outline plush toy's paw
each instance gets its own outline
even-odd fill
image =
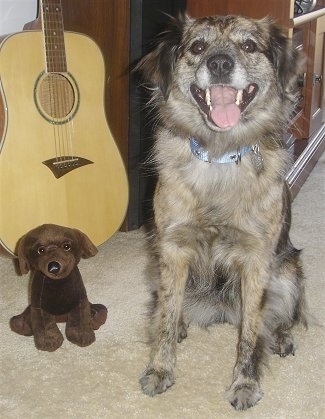
[[[11,330],[21,335],[28,336],[32,336],[33,334],[31,324],[31,311],[30,304],[24,311],[24,312],[18,315],[14,316],[10,319],[9,323]]]
[[[62,344],[64,339],[62,334],[56,325],[56,324],[47,327],[45,331],[34,331],[34,339],[36,348],[40,350],[52,352],[59,348]]]
[[[106,322],[107,316],[107,309],[104,305],[100,304],[94,304],[90,303],[91,317],[91,326],[93,330],[98,330],[100,326],[104,324]]]
[[[89,346],[91,344],[95,341],[95,334],[92,328],[85,328],[69,326],[67,324],[66,331],[66,336],[69,341],[81,347]]]

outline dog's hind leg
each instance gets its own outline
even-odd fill
[[[187,335],[188,324],[184,319],[184,317],[182,313],[181,315],[178,324],[177,338],[177,342],[180,343],[185,339],[186,339]]]
[[[273,279],[269,287],[268,296],[266,321],[272,334],[271,350],[282,357],[284,357],[290,354],[295,354],[295,345],[291,330],[295,324],[301,323],[307,327],[307,320],[303,271],[298,251],[290,245],[285,254],[279,255],[280,263],[279,275]]]
[[[273,264],[273,268],[268,269],[266,262],[263,269],[263,260],[262,256],[255,263],[244,266],[242,278],[242,314],[243,318],[240,339],[238,347],[238,357],[234,372],[234,381],[228,394],[229,401],[237,410],[244,410],[256,404],[263,395],[259,385],[259,381],[264,358],[271,349],[282,357],[295,352],[295,346],[291,332],[292,327],[299,322],[306,324],[305,309],[305,302],[302,267],[299,258],[299,252],[290,245],[285,253],[278,256],[278,260]],[[254,266],[254,270],[248,266]],[[278,269],[274,268],[278,264]]]
[[[295,345],[293,337],[290,330],[286,330],[282,327],[279,327],[275,332],[274,334],[275,342],[273,349],[274,353],[279,355],[281,357],[285,357],[290,354],[295,355],[296,346]]]
[[[140,383],[145,394],[152,396],[163,392],[174,383],[174,368],[176,361],[176,345],[181,333],[182,338],[185,337],[183,325],[179,330],[179,321],[182,325],[181,317],[185,286],[188,277],[189,265],[193,253],[187,245],[187,240],[179,242],[180,232],[178,229],[174,235],[168,233],[168,239],[160,244],[160,279],[154,317],[155,315],[154,324],[156,328],[154,332],[154,338],[149,365],[140,379]]]

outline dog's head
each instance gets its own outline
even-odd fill
[[[150,82],[154,97],[153,103],[160,108],[160,113],[165,123],[185,131],[190,129],[191,133],[199,126],[201,131],[203,124],[207,133],[240,130],[241,136],[245,128],[267,124],[270,119],[273,124],[275,118],[285,119],[292,108],[295,97],[296,83],[298,74],[301,70],[301,58],[298,52],[291,48],[285,34],[269,19],[256,20],[235,16],[216,16],[194,19],[187,16],[172,20],[168,30],[161,35],[157,48],[142,59],[137,68],[143,72],[145,80]]]
[[[22,274],[28,273],[29,270],[40,271],[46,276],[53,279],[61,279],[67,277],[79,262],[81,258],[88,258],[93,256],[98,252],[95,246],[85,234],[78,230],[52,224],[45,224],[30,231],[19,240],[17,252],[19,265]]]

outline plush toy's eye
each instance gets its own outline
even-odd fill
[[[70,251],[71,249],[71,244],[68,242],[63,243],[63,246],[62,246],[65,251]]]
[[[45,247],[44,246],[40,246],[37,250],[38,254],[40,255],[44,253],[45,251]]]
[[[206,48],[206,43],[202,41],[198,40],[191,45],[190,49],[191,53],[195,55],[199,55],[199,54],[203,53]]]
[[[255,52],[257,47],[256,43],[252,40],[251,39],[247,39],[242,45],[241,47],[243,51],[250,53]]]

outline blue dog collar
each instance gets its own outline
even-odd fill
[[[204,149],[196,138],[190,137],[190,145],[191,151],[194,156],[200,160],[211,163],[217,164],[234,163],[239,164],[242,157],[251,152],[259,153],[259,149],[257,144],[253,146],[246,146],[240,149],[239,148],[235,151],[228,152],[217,158],[211,157],[210,152]]]

